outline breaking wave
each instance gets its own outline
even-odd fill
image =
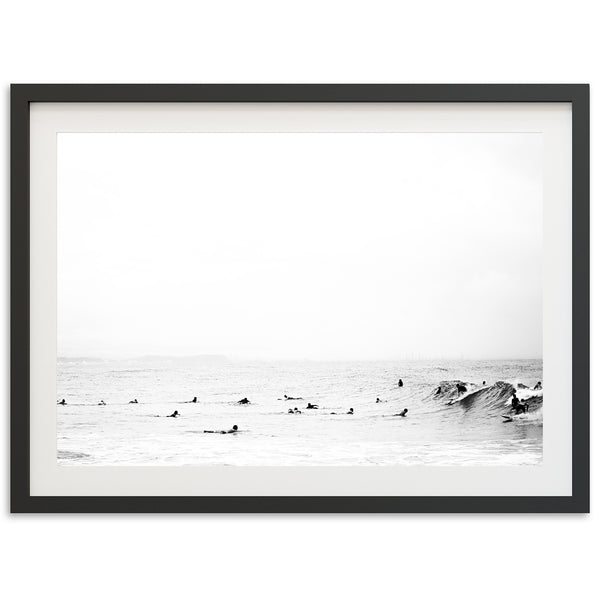
[[[426,397],[426,401],[437,403],[441,407],[456,406],[465,410],[484,411],[488,414],[498,412],[498,414],[510,410],[513,393],[515,393],[520,401],[528,404],[530,413],[540,410],[543,404],[543,390],[534,390],[522,384],[513,384],[501,381],[488,386],[474,384],[458,380],[452,381],[443,381]]]

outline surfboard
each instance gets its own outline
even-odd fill
[[[503,422],[509,422],[513,421],[513,417],[508,415],[500,415],[506,420]]]

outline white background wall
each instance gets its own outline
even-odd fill
[[[488,2],[462,0],[409,2],[305,0],[301,2],[262,1],[104,1],[100,2],[12,0],[3,5],[0,46],[3,158],[0,169],[8,198],[8,83],[13,82],[586,82],[592,83],[592,153],[597,130],[599,72],[597,32],[598,10],[592,1],[557,2],[524,0]],[[599,533],[598,502],[593,502],[591,516],[226,516],[8,516],[8,493],[4,493],[0,521],[0,585],[9,598],[178,598],[240,595],[244,597],[362,597],[379,595],[412,598],[468,598],[592,597],[598,590],[597,557]],[[3,345],[2,378],[8,398],[8,341]],[[2,445],[3,482],[8,482],[8,441]],[[8,277],[8,241],[0,246],[5,282]],[[8,302],[4,294],[2,328],[8,336]],[[592,410],[592,437],[598,434],[597,411]],[[592,210],[593,233],[598,232],[598,210]],[[598,465],[598,444],[593,444],[592,465]],[[593,243],[592,264],[597,265],[598,245]],[[8,409],[4,409],[4,432],[8,432]],[[592,369],[597,361],[592,344]],[[592,401],[597,387],[592,377]],[[8,220],[7,203],[1,217]]]

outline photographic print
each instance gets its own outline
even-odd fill
[[[59,133],[58,138],[58,275],[57,458],[59,465],[408,466],[517,466],[543,463],[542,261],[543,135],[530,133],[245,133]]]

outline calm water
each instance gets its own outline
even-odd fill
[[[509,410],[511,387],[492,385],[501,381],[515,386],[519,383],[531,387],[542,378],[542,361],[356,362],[238,362],[222,360],[158,359],[118,361],[58,360],[58,399],[65,398],[67,406],[57,406],[57,434],[58,460],[61,465],[487,465],[529,465],[542,463],[542,418],[541,395],[527,418],[505,424],[500,416]],[[457,397],[455,383],[444,384],[440,394],[434,394],[442,382],[466,381],[468,392]],[[231,435],[206,434],[202,431],[228,429],[236,423],[241,431]],[[285,394],[304,398],[292,401],[281,400]],[[246,396],[252,404],[238,406],[237,401]],[[533,392],[519,388],[519,396],[527,398]],[[308,401],[321,407],[317,410],[305,410]],[[289,408],[298,407],[303,414],[287,414]],[[178,418],[163,418],[176,410],[182,415]],[[393,416],[408,407],[407,418]],[[402,389],[397,386],[399,376],[405,381]],[[344,414],[352,406],[355,415]],[[189,403],[197,395],[198,404]],[[128,404],[135,398],[139,404]]]

